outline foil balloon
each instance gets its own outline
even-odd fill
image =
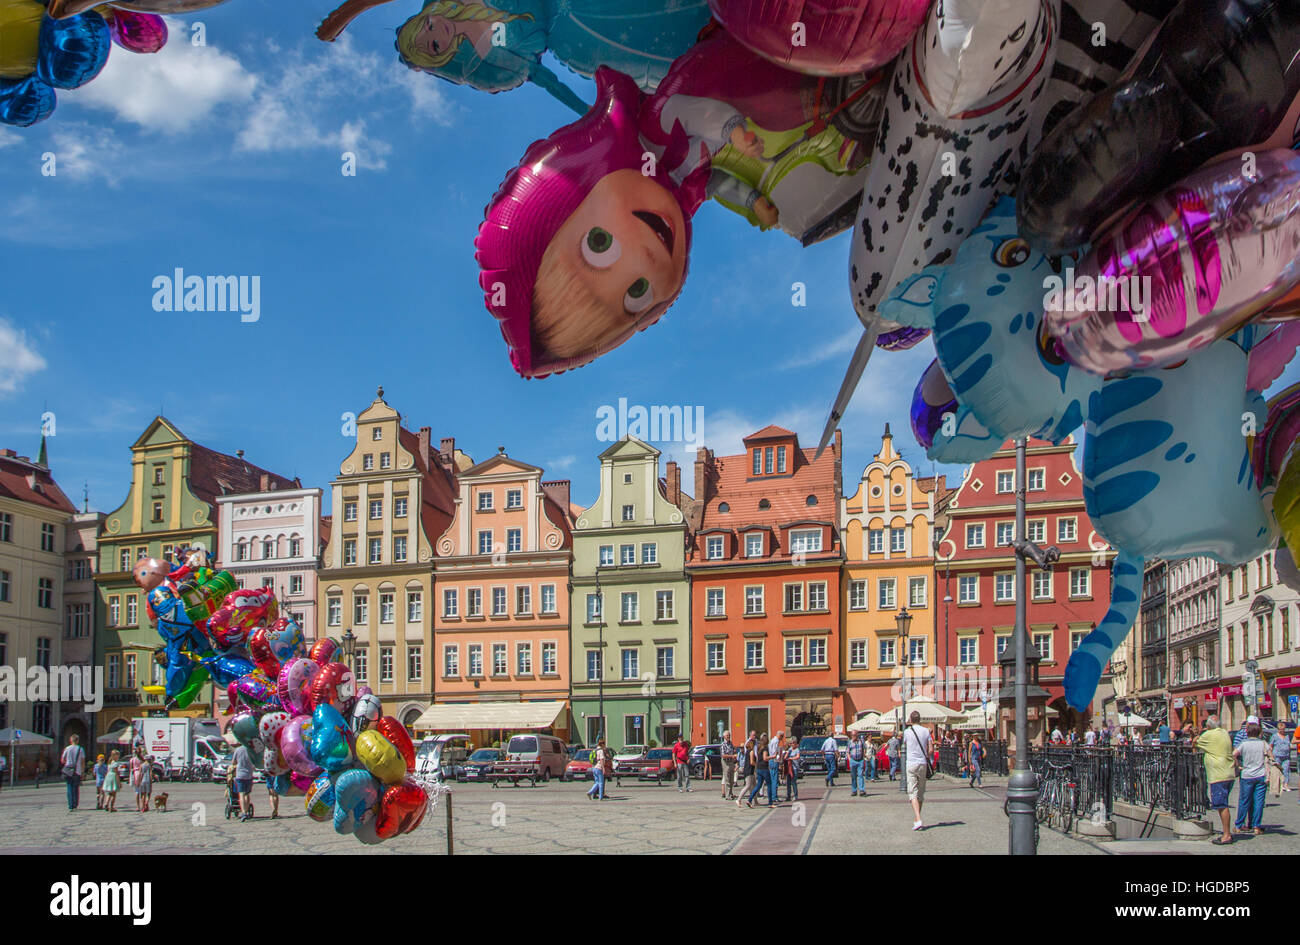
[[[0,78],[0,122],[19,127],[26,127],[47,119],[56,107],[56,97],[53,89],[35,76],[35,74],[21,79]]]
[[[286,615],[276,618],[265,630],[265,639],[269,647],[271,655],[280,665],[295,657],[305,656],[306,652],[302,628],[294,618]]]
[[[167,563],[151,557],[146,557],[138,560],[132,570],[132,576],[135,583],[147,593],[162,584],[166,579],[170,569]]]
[[[274,684],[267,677],[256,671],[238,679],[235,684],[238,697],[246,704],[256,709],[262,708],[273,704],[278,705]]]
[[[311,684],[320,671],[320,665],[312,659],[302,658],[294,658],[284,664],[277,678],[276,692],[280,702],[285,709],[298,714],[308,714],[314,707],[311,694]]]
[[[376,730],[397,748],[403,759],[407,772],[415,772],[415,750],[410,737],[405,727],[395,717],[385,716],[376,723]]]
[[[191,570],[187,567],[183,569],[189,573],[178,583],[177,592],[185,602],[187,614],[194,623],[209,622],[231,593],[237,589],[237,581],[228,571],[214,572],[204,567]],[[220,644],[223,648],[242,643],[242,639],[229,643]]]
[[[44,17],[44,6],[37,0],[0,0],[0,78],[17,79],[29,76],[35,73],[41,26]]]
[[[334,656],[339,653],[340,647],[334,640],[327,638],[321,638],[312,645],[308,654],[309,658],[321,666],[333,661]]]
[[[280,731],[279,747],[285,761],[293,771],[304,776],[313,777],[320,774],[324,769],[312,759],[310,750],[311,718],[301,714],[291,719]]]
[[[193,12],[217,6],[227,0],[121,0],[121,2],[112,2],[111,7],[143,12],[161,14],[177,14]],[[49,0],[49,13],[51,17],[59,18],[71,16],[101,5],[105,0]]]
[[[259,737],[268,746],[278,744],[279,732],[290,722],[292,718],[288,712],[281,710],[274,710],[263,713],[259,720]]]
[[[288,777],[291,787],[290,794],[298,793],[305,794],[314,782],[314,778],[300,773],[296,771],[290,771]]]
[[[350,766],[354,760],[354,753],[346,724],[338,711],[328,704],[317,705],[313,713],[310,734],[309,750],[312,760],[330,773],[341,771]]]
[[[280,660],[276,658],[268,638],[268,629],[264,627],[257,627],[249,636],[247,646],[250,655],[259,670],[271,679],[278,679],[281,666]]]
[[[344,664],[331,662],[322,667],[309,684],[309,688],[312,706],[331,705],[340,715],[346,711],[346,704],[354,695],[354,679],[351,670]]]
[[[730,34],[755,53],[781,67],[801,73],[822,76],[844,75],[869,71],[889,62],[902,50],[924,20],[929,4],[928,0],[867,0],[850,4],[839,0],[708,0],[715,18]]]
[[[207,655],[200,658],[200,662],[206,667],[214,680],[220,685],[228,687],[237,683],[240,678],[253,674],[257,668],[251,661],[238,656],[224,655]]]
[[[222,648],[245,646],[253,630],[261,625],[273,622],[278,617],[278,607],[272,588],[260,587],[251,589],[236,588],[229,591],[207,621],[208,629]]]
[[[1241,161],[1220,162],[1197,171],[1134,210],[1121,225],[1105,230],[1066,280],[1057,277],[1046,299],[1047,328],[1071,362],[1099,375],[1175,364],[1261,313],[1300,283],[1300,156],[1284,149],[1253,154],[1254,176],[1246,175]]]
[[[261,741],[257,716],[251,712],[242,712],[234,717],[228,730],[243,747],[247,749],[255,766],[261,767],[264,761],[265,744]]]
[[[354,733],[360,733],[366,730],[379,719],[382,714],[382,705],[380,699],[372,693],[367,692],[358,696],[351,713],[351,725]]]
[[[423,820],[428,806],[428,796],[420,785],[411,780],[385,788],[381,798],[375,822],[376,832],[379,838],[386,839],[415,830]]]
[[[380,784],[365,770],[355,768],[343,772],[334,782],[336,801],[333,817],[334,830],[341,834],[353,833],[360,826],[372,818],[380,797]]]
[[[404,759],[396,747],[376,730],[370,729],[357,735],[355,741],[355,752],[357,761],[378,780],[386,784],[396,784],[401,782],[407,773]]]
[[[327,774],[321,774],[310,783],[306,791],[304,805],[309,818],[319,822],[325,822],[332,819],[336,801],[335,785],[331,776]]]
[[[93,10],[80,15],[64,19],[44,18],[40,27],[36,68],[36,77],[55,89],[76,89],[95,78],[106,64],[111,47],[110,31],[105,19]]]
[[[115,44],[133,53],[144,54],[156,53],[165,46],[168,36],[166,24],[162,17],[155,14],[140,13],[124,9],[105,7],[103,11],[109,26],[112,40]]]

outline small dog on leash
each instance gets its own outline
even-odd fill
[[[167,808],[168,794],[165,792],[156,796],[153,800],[154,810],[166,812]]]

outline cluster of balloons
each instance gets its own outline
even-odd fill
[[[133,53],[156,53],[167,43],[168,31],[162,13],[182,13],[214,6],[225,0],[129,0],[107,3],[96,0],[0,0],[0,123],[27,127],[48,118],[57,104],[55,89],[77,89],[95,78],[105,66],[113,43]]]

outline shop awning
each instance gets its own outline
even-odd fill
[[[468,703],[435,705],[425,710],[412,726],[415,731],[454,731],[465,732],[482,729],[528,730],[552,727],[569,704],[562,701]]]

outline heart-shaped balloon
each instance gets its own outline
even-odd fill
[[[425,815],[428,800],[426,792],[420,785],[412,781],[388,787],[382,795],[376,820],[376,832],[380,838],[387,839],[402,833],[410,832],[417,828]]]
[[[278,743],[278,733],[294,717],[284,710],[273,710],[264,713],[259,720],[259,736],[265,745],[269,746]]]
[[[311,645],[308,655],[310,659],[323,666],[331,662],[339,650],[339,646],[334,640],[327,638],[321,638]]]
[[[336,801],[333,819],[334,829],[341,834],[353,833],[361,825],[371,819],[380,797],[380,788],[378,783],[366,770],[353,768],[344,772],[335,780],[335,793]]]
[[[385,716],[376,723],[376,729],[390,742],[396,747],[403,757],[407,772],[415,772],[415,749],[406,728],[395,718],[390,716]]]
[[[378,731],[372,729],[363,732],[356,736],[356,758],[373,776],[386,784],[398,784],[403,780],[406,774],[405,762],[399,750]]]
[[[293,658],[306,655],[302,628],[292,616],[285,615],[279,617],[266,628],[265,638],[275,659],[282,664]]]
[[[350,733],[340,713],[329,704],[317,706],[313,713],[309,744],[311,758],[328,772],[338,772],[351,765],[354,760],[354,752],[349,740]]]
[[[257,670],[247,675],[240,677],[236,684],[236,690],[240,699],[254,709],[265,707],[278,702],[271,680]]]
[[[277,679],[281,666],[281,661],[276,658],[267,638],[268,630],[264,627],[258,627],[253,630],[248,639],[247,647],[251,657],[258,669],[271,679]]]
[[[308,816],[319,822],[326,822],[332,818],[335,806],[335,785],[330,775],[322,774],[312,780],[306,791],[305,808]]]
[[[378,721],[382,713],[382,705],[380,699],[372,693],[368,692],[364,694],[359,694],[350,716],[354,733],[361,733]]]
[[[291,719],[279,732],[280,739],[279,744],[280,750],[286,762],[293,771],[308,777],[317,777],[324,769],[311,758],[310,747],[311,718],[305,715],[300,715]]]
[[[281,705],[286,709],[296,714],[309,714],[314,707],[310,692],[310,685],[315,676],[320,672],[320,665],[310,659],[300,658],[293,658],[283,665],[277,680],[277,692]]]
[[[345,714],[346,704],[354,695],[354,681],[352,671],[342,663],[331,662],[324,665],[309,686],[313,706],[317,707],[327,704],[332,706],[341,714]]]

